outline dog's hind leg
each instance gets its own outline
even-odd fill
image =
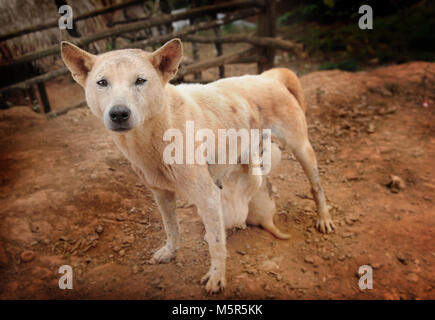
[[[260,225],[266,230],[279,239],[289,239],[290,235],[284,233],[279,230],[275,225],[273,220],[275,215],[276,209],[275,203],[272,198],[269,186],[271,184],[265,178],[260,188],[257,192],[252,198],[249,204],[249,214],[247,220],[248,224],[256,225]]]
[[[291,149],[296,158],[300,163],[311,185],[311,191],[317,207],[318,217],[316,224],[316,228],[320,230],[323,233],[328,233],[332,232],[335,226],[329,213],[323,189],[320,182],[316,158],[314,151],[308,139],[305,134],[305,138],[301,141],[290,141],[294,143],[289,143]]]
[[[291,150],[302,167],[308,179],[311,186],[311,191],[317,208],[318,216],[316,223],[316,228],[323,233],[330,233],[336,228],[329,213],[323,189],[320,182],[316,157],[313,149],[309,141],[305,116],[302,110],[292,109],[295,111],[290,118],[280,124],[275,124],[272,128],[272,134],[282,142],[287,147]]]
[[[170,191],[156,189],[152,189],[153,194],[156,201],[159,207],[164,225],[167,237],[166,244],[161,248],[155,252],[150,262],[153,263],[167,263],[176,257],[176,253],[179,245],[179,225],[175,210],[176,208],[175,193]]]
[[[249,202],[249,213],[247,219],[247,223],[254,225],[261,225],[263,228],[271,233],[276,237],[280,239],[289,239],[291,236],[282,232],[274,225],[274,218],[276,210],[275,202],[272,197],[271,185],[266,176],[263,176],[262,181],[260,186]],[[281,152],[276,143],[272,143],[270,152],[271,158],[271,170],[277,167],[281,159]],[[248,174],[252,175],[252,171]]]

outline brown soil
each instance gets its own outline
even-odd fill
[[[277,226],[293,237],[287,241],[278,240],[258,227],[228,232],[227,289],[213,298],[340,299],[435,299],[434,178],[435,139],[434,124],[435,93],[435,64],[411,63],[376,70],[366,73],[349,73],[338,71],[314,72],[303,77],[302,82],[307,95],[310,138],[317,153],[323,183],[338,230],[333,234],[323,235],[314,230],[315,212],[307,181],[298,163],[285,152],[278,171],[271,179],[277,191]],[[147,260],[164,242],[165,236],[160,217],[150,193],[134,174],[128,162],[109,139],[102,124],[86,109],[79,109],[50,121],[21,106],[0,112],[0,298],[72,298],[195,299],[208,298],[199,280],[208,271],[209,259],[207,246],[203,240],[204,229],[193,209],[181,206],[178,210],[183,237],[177,260],[165,265],[148,265]],[[49,94],[55,107],[70,105],[83,99],[82,91],[68,80],[49,85]],[[360,290],[358,286],[358,268],[366,264],[373,266],[373,290]],[[71,265],[74,273],[74,290],[60,290],[58,285],[60,265]],[[403,190],[387,188],[390,175],[400,176],[406,185]]]

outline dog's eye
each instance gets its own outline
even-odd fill
[[[145,79],[141,78],[137,78],[135,82],[135,85],[143,85],[146,81]]]
[[[103,79],[97,82],[97,84],[101,87],[107,87],[108,83],[107,80]]]

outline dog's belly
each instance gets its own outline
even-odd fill
[[[249,204],[250,196],[244,193],[242,188],[235,186],[225,186],[225,191],[223,191],[221,195],[222,199],[222,208],[225,227],[226,229],[235,228],[245,228],[249,210]]]
[[[246,227],[246,222],[249,211],[249,202],[261,185],[263,176],[253,175],[247,172],[247,165],[242,165],[230,165],[217,167],[213,166],[208,169],[215,180],[217,185],[222,188],[221,196],[223,217],[225,226],[225,228],[242,228]]]

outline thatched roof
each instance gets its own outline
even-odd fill
[[[0,34],[5,34],[28,27],[34,26],[51,21],[56,21],[59,17],[58,9],[54,0],[0,0]],[[27,34],[0,42],[0,61],[7,61],[27,53],[37,50],[43,49],[62,40],[70,40],[72,39],[66,31],[55,28],[52,28]],[[120,0],[114,0],[104,1],[98,0],[75,0],[68,3],[73,9],[73,15],[83,14],[95,9],[104,7],[103,3],[109,5],[120,2]],[[76,22],[77,27],[81,35],[85,36],[106,28],[106,23],[101,15],[90,19],[82,20]]]

